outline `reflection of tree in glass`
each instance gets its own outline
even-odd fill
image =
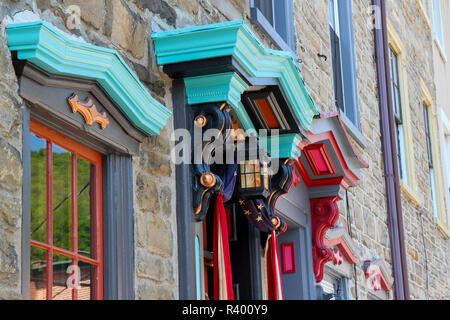
[[[41,149],[37,151],[31,151],[31,223],[31,239],[43,242],[45,242],[46,236],[46,229],[45,225],[46,217],[46,149]]]
[[[54,244],[66,248],[70,248],[71,234],[70,228],[71,224],[71,168],[70,153],[53,153],[53,197],[54,201],[53,214],[53,220],[54,228],[53,232]],[[46,205],[46,150],[42,149],[38,151],[31,151],[31,239],[46,242],[46,224],[47,220]],[[79,158],[77,162],[78,214],[79,215],[78,224],[79,249],[80,253],[90,256],[91,229],[90,216],[91,208],[90,193],[91,165],[89,162]],[[34,256],[32,251],[31,261],[35,261],[40,259],[40,257]]]
[[[81,158],[78,158],[77,165],[77,183],[79,192],[78,197],[78,252],[83,255],[91,257],[91,195],[91,190],[90,186],[92,166],[91,163]]]

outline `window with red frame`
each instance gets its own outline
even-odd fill
[[[30,277],[30,299],[67,300],[80,300],[103,299],[102,191],[102,158],[100,154],[39,124],[32,121],[30,125],[31,167],[31,237],[30,256],[31,260]]]

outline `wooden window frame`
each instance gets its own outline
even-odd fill
[[[440,135],[439,139],[441,142],[441,151],[442,149],[441,158],[441,162],[443,170],[443,181],[444,197],[446,205],[447,212],[445,216],[446,222],[443,221],[440,226],[446,238],[450,238],[450,198],[450,121],[448,117],[442,108],[440,108],[439,125],[441,129],[439,133]]]
[[[445,208],[443,175],[441,163],[441,156],[439,152],[438,127],[437,126],[437,114],[435,104],[433,98],[422,78],[420,81],[421,91],[421,96],[423,101],[424,107],[426,107],[428,118],[429,137],[430,141],[427,141],[427,148],[431,146],[431,150],[427,150],[432,159],[432,172],[430,169],[430,185],[432,189],[433,207],[433,214],[439,227],[448,235],[447,222],[447,216]],[[425,123],[427,120],[424,112],[424,126],[426,130],[427,123]]]
[[[353,21],[353,11],[351,2],[335,0],[331,9],[331,1],[328,7],[328,20],[332,61],[334,93],[334,103],[348,132],[362,148],[366,148],[367,142],[362,132],[361,123],[361,116],[359,108],[359,104],[356,62],[355,43]],[[332,20],[334,23],[334,28],[332,25]]]
[[[428,0],[416,0],[416,5],[425,23],[427,29],[431,29],[432,27],[432,26],[431,22],[429,13],[430,14],[429,10],[430,8],[425,5],[424,2],[425,1],[430,1]]]
[[[345,113],[344,93],[343,82],[343,75],[341,54],[340,33],[340,18],[338,10],[338,5],[337,0],[330,0],[329,5],[329,26],[331,49],[333,76],[334,91],[335,103],[336,108],[341,111]],[[333,3],[333,8],[331,8],[331,3]]]
[[[387,23],[388,39],[389,45],[398,58],[399,86],[400,84],[400,95],[402,110],[402,116],[403,136],[405,155],[405,168],[407,179],[400,179],[401,190],[407,197],[415,203],[420,206],[422,202],[419,197],[417,191],[417,182],[415,172],[415,167],[414,150],[412,142],[412,130],[410,109],[408,83],[406,53],[407,53],[404,45],[388,18]]]
[[[447,61],[447,57],[445,51],[445,42],[444,44],[445,38],[443,24],[442,13],[441,0],[430,0],[431,4],[430,4],[432,20],[432,25],[433,41],[438,49],[440,55],[444,63],[448,62]]]
[[[53,264],[53,253],[60,254],[72,259],[72,264],[77,266],[79,261],[95,266],[94,278],[92,279],[94,291],[93,296],[95,300],[99,300],[103,299],[103,221],[102,166],[102,156],[98,153],[54,131],[47,127],[30,119],[30,132],[33,133],[46,140],[47,153],[46,162],[47,167],[46,171],[47,199],[47,243],[43,243],[35,240],[30,240],[30,245],[46,250],[47,254],[47,266],[52,266]],[[88,161],[94,165],[95,170],[93,206],[94,207],[92,221],[93,236],[92,251],[94,258],[87,257],[78,253],[78,223],[77,192],[77,185],[76,180],[72,178],[71,184],[72,202],[71,208],[72,224],[72,250],[68,250],[57,247],[53,245],[53,212],[52,208],[53,202],[52,198],[53,194],[53,169],[52,164],[53,160],[52,147],[54,143],[70,152],[74,155],[71,159],[72,163],[72,177],[76,177],[77,173],[77,158],[80,157]],[[47,284],[47,300],[52,300],[53,272],[52,268],[47,267],[47,274],[46,278]],[[78,289],[72,289],[72,299],[77,301],[78,295]]]
[[[259,5],[257,0],[250,0],[251,17],[252,21],[257,23],[275,43],[280,49],[291,52],[294,56],[294,60],[300,60],[296,54],[296,46],[294,22],[293,7],[293,0],[283,0],[283,6],[279,7],[273,5],[279,0],[259,0]],[[283,21],[286,34],[286,40],[279,31],[276,24],[277,16],[279,20]],[[269,10],[272,16],[271,17],[267,17]],[[280,14],[284,19],[279,18]]]

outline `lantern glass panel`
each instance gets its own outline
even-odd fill
[[[265,189],[269,190],[269,179],[268,175],[269,175],[267,163],[265,162],[263,162],[263,169],[264,181],[264,185]]]

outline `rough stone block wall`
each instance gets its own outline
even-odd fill
[[[22,102],[17,92],[18,86],[11,60],[10,53],[5,40],[6,34],[4,28],[0,28],[0,119],[0,164],[0,244],[0,298],[9,299],[20,299],[20,293],[21,218],[22,172],[22,164],[21,160],[22,146]],[[3,5],[0,9],[0,20],[3,21],[6,11]]]

